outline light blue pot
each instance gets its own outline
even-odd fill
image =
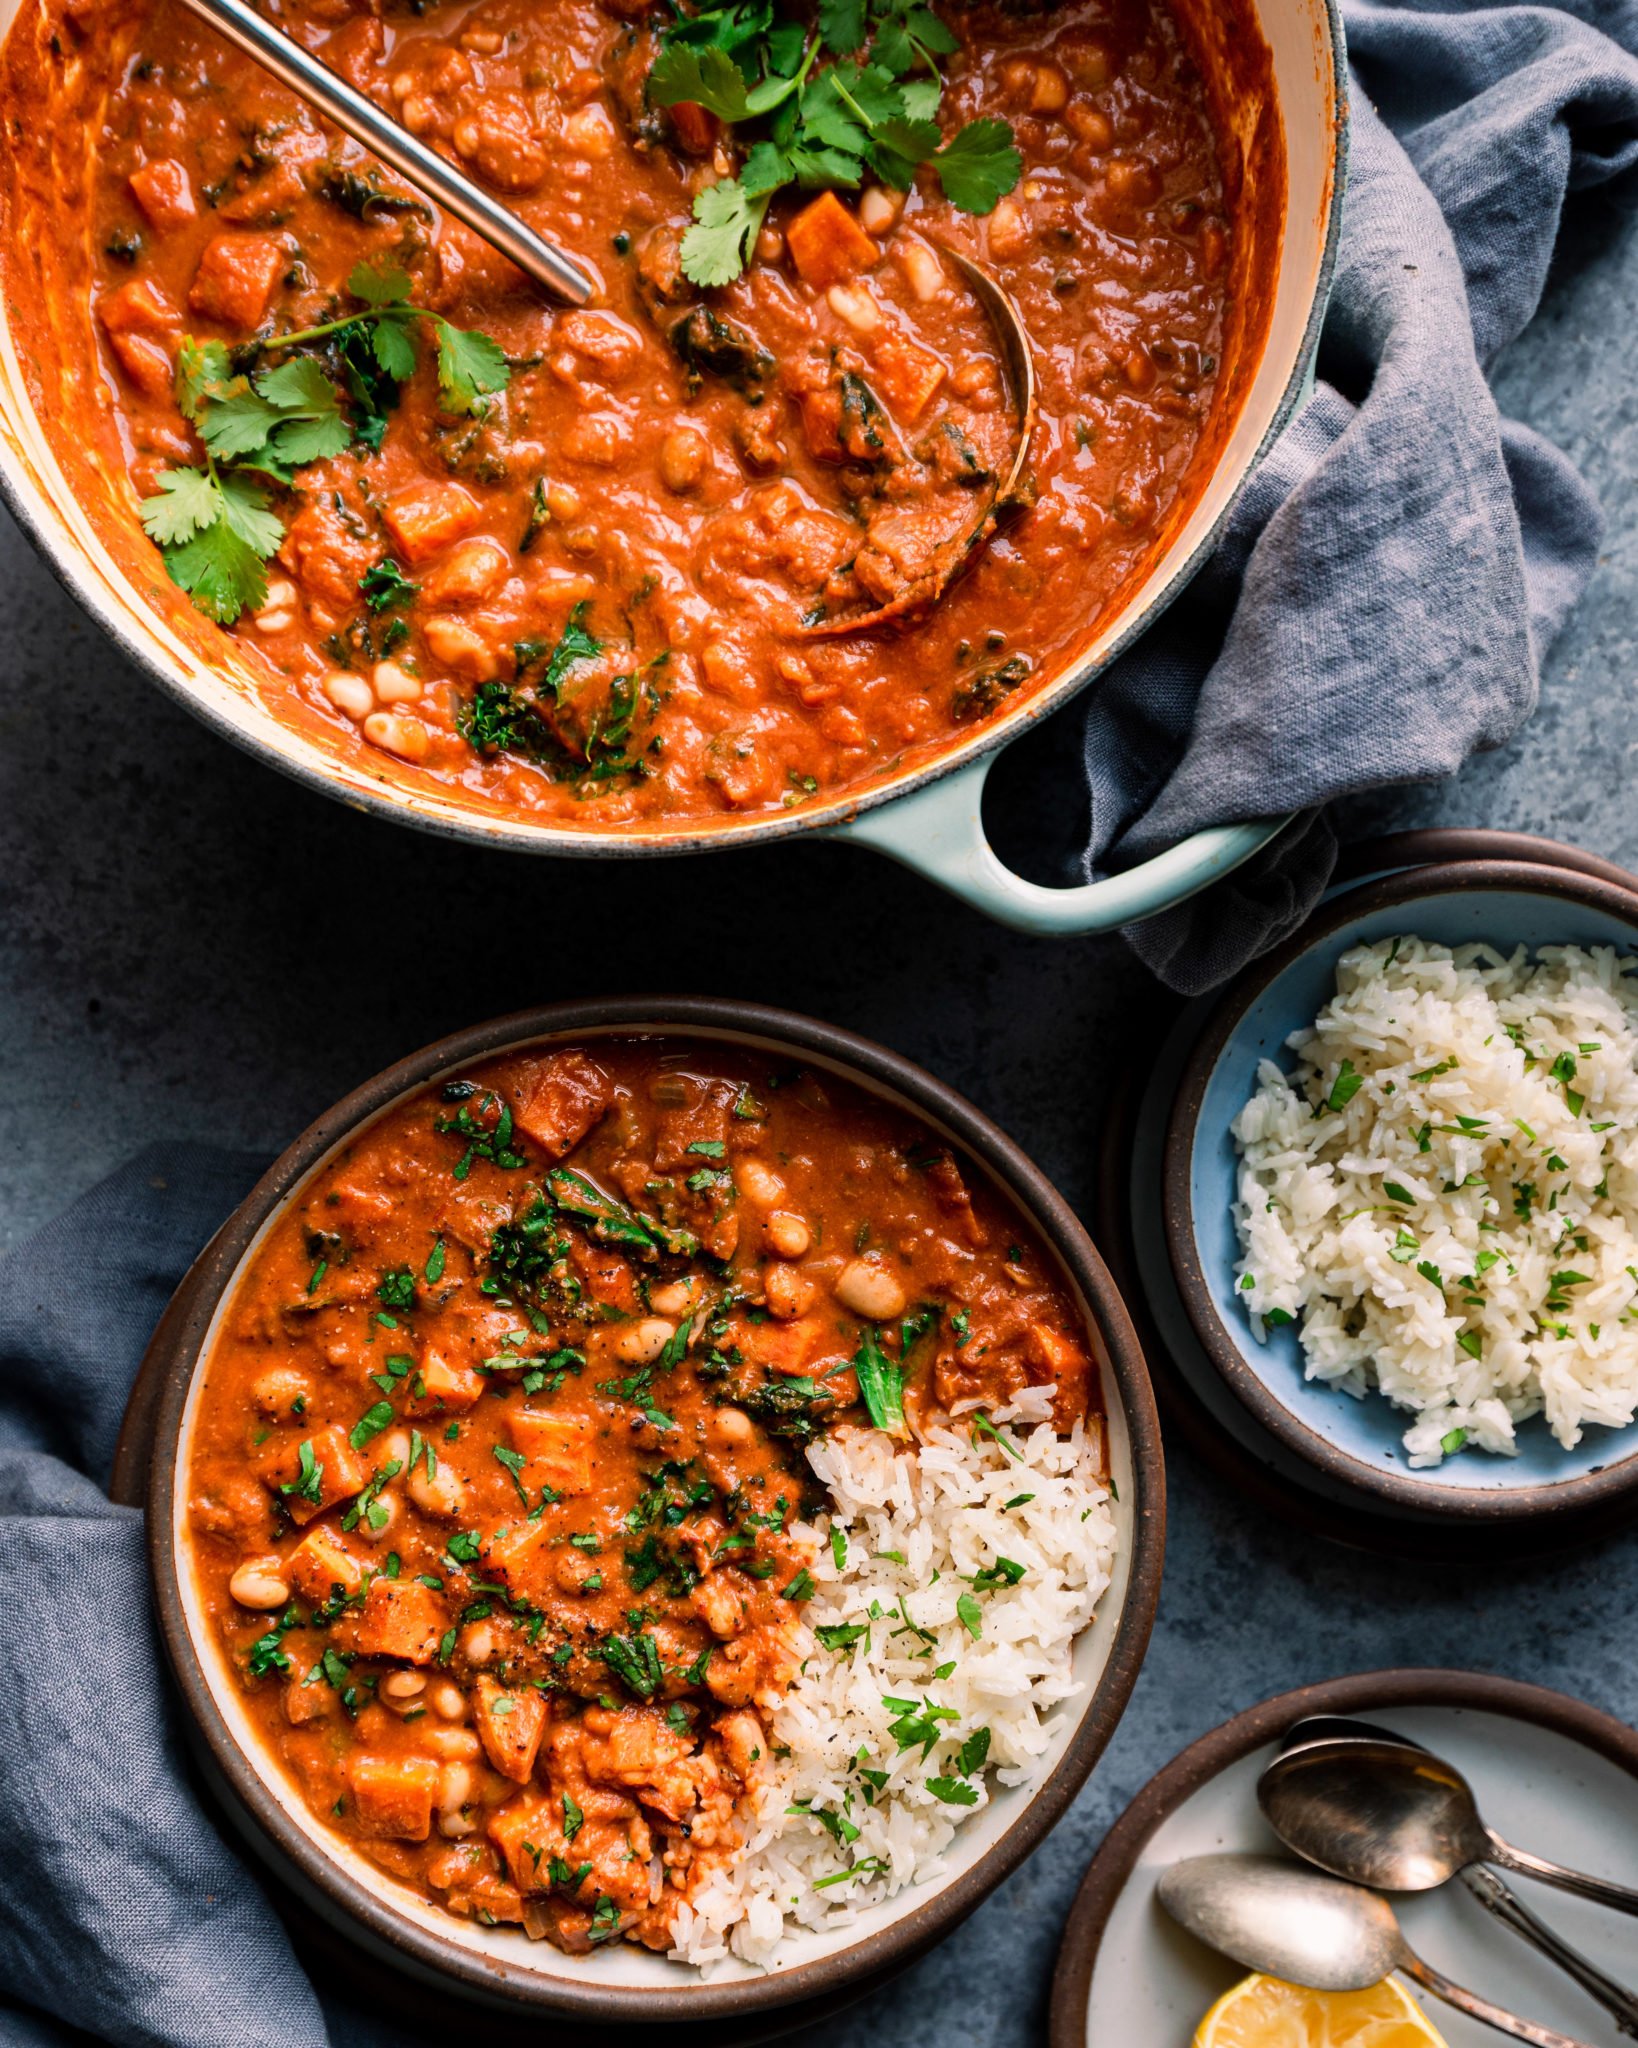
[[[463,842],[562,857],[622,858],[743,847],[810,831],[850,840],[893,856],[1002,922],[1039,933],[1095,932],[1154,915],[1196,894],[1266,844],[1287,821],[1274,818],[1211,829],[1124,874],[1078,888],[1042,889],[1009,872],[986,842],[980,817],[984,781],[1000,749],[1088,685],[1167,606],[1209,554],[1253,468],[1311,388],[1312,366],[1336,254],[1346,158],[1347,73],[1338,0],[1253,0],[1270,51],[1286,149],[1287,203],[1279,244],[1260,253],[1254,272],[1273,280],[1269,335],[1254,379],[1201,500],[1132,596],[1085,656],[1036,695],[940,759],[864,793],[774,816],[712,826],[662,824],[626,832],[589,831],[475,813],[460,790],[397,785],[361,750],[336,751],[328,735],[282,722],[261,695],[258,675],[242,651],[198,616],[158,569],[138,577],[105,544],[99,524],[57,462],[49,419],[79,401],[76,392],[52,392],[38,410],[29,384],[27,340],[12,333],[9,307],[0,302],[0,495],[65,585],[136,665],[193,714],[265,763],[361,810]],[[99,517],[128,525],[129,495],[122,481],[109,484]],[[1247,103],[1230,110],[1243,156],[1264,107]],[[21,0],[0,0],[0,35],[16,16]]]

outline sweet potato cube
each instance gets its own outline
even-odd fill
[[[362,1582],[363,1573],[360,1563],[328,1527],[321,1524],[310,1529],[289,1557],[287,1566],[290,1582],[309,1601],[320,1604],[327,1600],[337,1585],[349,1596],[357,1591]]]
[[[309,1437],[288,1439],[267,1451],[257,1468],[265,1483],[277,1493],[296,1524],[304,1526],[331,1507],[359,1492],[367,1479],[366,1469],[344,1431],[334,1425],[313,1431]]]
[[[787,226],[786,239],[792,262],[803,281],[820,288],[846,282],[879,260],[878,246],[834,192],[826,190],[801,210]]]
[[[500,1774],[521,1784],[530,1780],[546,1723],[546,1704],[539,1692],[531,1688],[510,1689],[487,1677],[479,1679],[474,1712],[475,1727],[491,1764]]]
[[[480,508],[467,491],[458,484],[429,482],[403,489],[385,502],[382,514],[402,556],[413,567],[431,559],[440,549],[470,532],[479,520]]]
[[[554,1569],[554,1536],[540,1524],[525,1521],[500,1527],[485,1541],[482,1552],[485,1573],[503,1581],[512,1593],[537,1605],[542,1604],[560,1591]]]
[[[112,350],[125,374],[145,396],[158,400],[170,395],[174,386],[174,364],[170,349],[164,342],[141,333],[116,333],[109,337]]]
[[[433,1804],[440,1768],[432,1759],[415,1756],[385,1757],[356,1752],[347,1760],[347,1771],[353,1819],[358,1832],[370,1837],[424,1842],[430,1833]]]
[[[1092,1369],[1091,1361],[1085,1349],[1066,1334],[1042,1322],[1033,1322],[1027,1327],[1026,1350],[1032,1370],[1031,1377],[1036,1384],[1055,1383],[1058,1391],[1054,1407],[1056,1416],[1071,1418],[1085,1412],[1087,1383]]]
[[[848,460],[841,436],[841,395],[833,388],[804,393],[799,402],[802,431],[810,453],[816,460],[839,463]]]
[[[465,1411],[474,1405],[483,1391],[482,1376],[475,1370],[430,1347],[422,1356],[417,1377],[422,1392],[415,1395],[410,1405],[411,1412],[418,1415]]]
[[[528,1460],[519,1477],[527,1493],[546,1487],[563,1496],[586,1492],[593,1482],[593,1451],[590,1418],[577,1415],[538,1414],[517,1408],[507,1411],[506,1424],[514,1448]]]
[[[196,312],[248,333],[264,319],[274,288],[289,263],[282,241],[265,235],[231,234],[214,237],[202,252],[189,295],[189,306]]]
[[[567,1155],[605,1115],[613,1099],[612,1085],[604,1071],[582,1052],[570,1051],[553,1054],[544,1064],[530,1098],[516,1115],[516,1126],[556,1161]]]
[[[549,1864],[552,1855],[563,1855],[566,1848],[557,1803],[538,1796],[509,1798],[493,1815],[488,1824],[488,1835],[504,1856],[514,1885],[524,1894],[550,1889]]]
[[[174,334],[180,327],[180,315],[163,291],[146,278],[136,278],[102,296],[98,303],[98,314],[109,336],[137,333],[163,337]]]
[[[175,158],[158,158],[146,164],[129,178],[129,188],[143,213],[155,228],[163,231],[186,224],[197,216],[197,208],[188,174],[184,166]]]
[[[882,339],[874,353],[874,387],[896,417],[907,425],[918,418],[943,383],[947,373],[944,363],[929,351],[896,335]]]
[[[415,1665],[429,1665],[437,1655],[442,1637],[449,1625],[448,1610],[435,1593],[416,1579],[390,1580],[378,1577],[371,1582],[361,1611],[344,1625],[350,1647],[367,1656],[401,1659]]]

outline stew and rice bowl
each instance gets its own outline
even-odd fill
[[[286,1857],[397,1946],[418,1933],[439,1966],[562,2007],[586,1985],[710,1999],[766,1982],[773,2001],[967,1910],[1067,1800],[1113,1724],[1146,1636],[1157,1500],[1134,1447],[1129,1332],[1081,1306],[1083,1278],[961,1147],[817,1061],[632,1033],[478,1060],[394,1100],[308,1170],[232,1265],[173,1388],[182,1462],[155,1503],[170,1537],[155,1546],[171,1648],[216,1758]],[[552,1157],[599,1098],[609,1094],[589,1133]],[[696,1099],[656,1109],[652,1089]],[[364,1199],[391,1186],[390,1214]]]

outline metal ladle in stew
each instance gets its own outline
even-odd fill
[[[584,306],[596,290],[596,280],[559,247],[533,232],[523,221],[298,44],[262,18],[246,0],[184,0],[189,9],[474,232],[555,297],[573,306]],[[1033,352],[1028,331],[1016,303],[986,267],[947,246],[942,252],[967,282],[1000,342],[1003,371],[1018,428],[1014,455],[985,500],[977,521],[935,541],[925,563],[889,601],[874,608],[812,620],[805,629],[809,637],[835,637],[889,624],[927,610],[974,560],[1009,509],[1016,505],[1034,428],[1036,406]]]

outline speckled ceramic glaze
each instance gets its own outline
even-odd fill
[[[1638,1492],[1638,1425],[1623,1431],[1588,1426],[1575,1449],[1561,1448],[1540,1416],[1519,1428],[1517,1457],[1461,1454],[1428,1471],[1411,1469],[1400,1441],[1411,1417],[1375,1395],[1364,1399],[1305,1380],[1296,1325],[1273,1330],[1259,1343],[1234,1289],[1238,1241],[1232,1215],[1238,1160],[1229,1125],[1254,1089],[1258,1063],[1265,1058],[1290,1066],[1287,1038],[1312,1020],[1333,991],[1336,962],[1351,947],[1405,933],[1450,945],[1483,940],[1500,948],[1568,944],[1638,950],[1638,891],[1597,876],[1501,860],[1447,863],[1368,881],[1328,904],[1290,942],[1254,968],[1222,998],[1187,1060],[1167,1133],[1164,1174],[1166,1234],[1171,1266],[1194,1333],[1227,1387],[1277,1439],[1334,1481],[1422,1513],[1477,1518],[1551,1517]]]
[[[1072,1212],[1010,1141],[966,1102],[916,1067],[866,1040],[783,1012],[692,997],[558,1005],[471,1029],[425,1049],[367,1083],[309,1129],[277,1162],[204,1253],[158,1332],[146,1371],[157,1377],[155,1443],[148,1497],[150,1555],[162,1632],[207,1772],[244,1836],[303,1900],[376,1956],[502,2007],[607,2021],[740,2021],[800,2001],[847,1997],[911,1960],[979,1904],[1061,1816],[1113,1732],[1137,1675],[1158,1598],[1164,1526],[1164,1480],[1157,1424],[1142,1355],[1113,1281]],[[1115,1579],[1073,1652],[1082,1694],[1064,1709],[1035,1781],[1003,1792],[955,1838],[943,1876],[864,1912],[843,1929],[792,1937],[775,1972],[734,1966],[712,1980],[624,1943],[580,1959],[507,1931],[457,1920],[395,1882],[320,1823],[262,1750],[202,1609],[188,1561],[182,1485],[201,1377],[199,1372],[237,1275],[279,1217],[340,1145],[409,1092],[487,1056],[526,1046],[589,1042],[609,1033],[687,1036],[750,1046],[830,1071],[918,1116],[978,1164],[1034,1223],[1082,1310],[1102,1375],[1119,1542]]]

